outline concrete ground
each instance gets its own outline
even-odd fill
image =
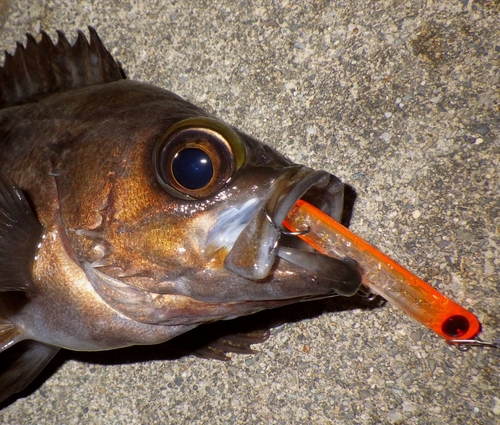
[[[353,187],[357,195],[350,228],[477,315],[483,324],[485,341],[500,338],[500,6],[498,0],[398,1],[247,1],[131,0],[59,1],[7,0],[0,2],[0,47],[11,51],[27,32],[62,30],[73,40],[78,29],[94,26],[113,55],[121,62],[129,77],[168,88],[271,145],[297,162],[331,171]],[[37,382],[0,412],[1,424],[309,424],[498,424],[500,420],[500,350],[476,348],[462,353],[393,307],[369,308],[359,300],[346,304],[334,299],[274,313],[290,318],[254,355],[237,355],[228,363],[185,357],[174,360],[155,347],[104,354],[62,353]]]

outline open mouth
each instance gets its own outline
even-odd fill
[[[282,222],[298,200],[302,198],[338,220],[342,212],[343,202],[343,186],[339,179],[324,171],[314,171],[305,167],[291,167],[275,183],[272,193],[266,200],[263,206],[252,218],[236,240],[224,263],[225,268],[246,279],[259,281],[268,277],[277,262],[284,260],[323,280],[331,281],[332,291],[340,295],[350,296],[356,293],[361,281],[361,275],[355,262],[349,259],[342,260],[326,256],[314,250],[293,234],[284,230]]]

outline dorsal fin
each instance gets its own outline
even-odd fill
[[[5,52],[4,66],[0,68],[0,108],[21,104],[40,99],[46,95],[84,86],[115,81],[125,78],[124,73],[120,66],[106,49],[99,38],[94,28],[88,26],[90,35],[90,44],[82,32],[78,30],[78,36],[72,47],[62,32],[58,31],[58,42],[54,45],[47,33],[41,31],[41,40],[37,43],[32,35],[27,34],[26,48],[19,42],[14,55]]]

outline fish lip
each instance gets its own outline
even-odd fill
[[[267,217],[272,221],[273,225],[279,229],[283,234],[284,230],[283,222],[290,211],[299,199],[301,199],[303,195],[312,189],[323,191],[328,187],[332,175],[322,170],[311,170],[306,167],[300,167],[300,169],[293,175],[289,177],[291,181],[295,180],[297,176],[300,180],[295,184],[289,186],[290,190],[288,193],[282,193],[273,211],[269,211],[264,207]]]
[[[283,222],[298,200],[308,196],[308,201],[338,221],[340,221],[343,208],[343,185],[338,178],[324,171],[313,171],[301,180],[282,201],[278,203],[274,217],[266,216],[276,227],[279,222],[280,237],[276,249],[276,256],[303,269],[304,273],[316,275],[319,279],[330,283],[330,295],[352,296],[357,293],[362,281],[362,276],[358,265],[354,260],[347,258],[333,258],[322,254],[298,238],[296,234],[284,230]],[[286,242],[284,236],[288,237]],[[337,203],[334,202],[337,197]],[[303,230],[307,232],[308,228]]]
[[[278,251],[281,244],[281,236],[286,233],[283,226],[283,221],[298,200],[306,195],[313,200],[313,204],[328,214],[334,214],[338,217],[341,212],[343,199],[343,185],[338,178],[323,170],[313,170],[304,166],[294,165],[289,167],[275,179],[271,188],[259,209],[250,220],[245,228],[236,239],[224,262],[225,268],[241,277],[251,280],[260,280],[268,278],[275,264]]]

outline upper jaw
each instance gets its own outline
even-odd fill
[[[343,184],[334,176],[324,171],[317,171],[301,166],[290,166],[277,178],[262,205],[250,219],[235,241],[224,262],[224,267],[239,276],[251,280],[261,280],[269,276],[279,254],[281,245],[280,240],[284,231],[282,222],[296,202],[303,196],[327,213],[338,219],[341,215],[343,200]]]

